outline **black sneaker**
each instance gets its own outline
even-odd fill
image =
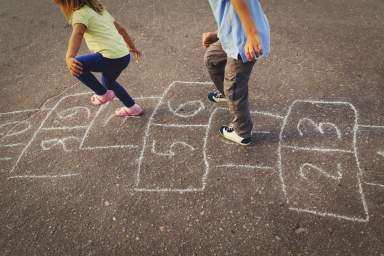
[[[252,142],[252,141],[251,137],[245,138],[242,137],[238,135],[232,127],[224,126],[222,126],[219,130],[221,135],[225,138],[229,140],[244,146],[250,145]]]
[[[219,102],[223,102],[227,101],[227,100],[223,94],[219,91],[218,90],[215,90],[208,92],[208,99],[213,102],[217,103]]]

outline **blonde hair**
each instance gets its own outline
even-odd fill
[[[103,14],[102,13],[105,8],[104,7],[99,0],[55,0],[60,6],[62,11],[64,15],[68,21],[70,20],[73,13],[75,11],[81,8],[86,5],[91,8],[96,12],[99,14]]]

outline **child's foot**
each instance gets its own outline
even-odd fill
[[[111,90],[107,90],[107,91],[104,95],[100,96],[95,94],[91,97],[91,103],[94,105],[102,105],[110,101],[112,101],[115,96],[114,92]]]
[[[218,90],[215,90],[208,92],[208,99],[213,102],[217,103],[219,102],[223,102],[227,101],[227,100],[223,94],[219,91]]]
[[[116,115],[122,117],[131,117],[138,116],[142,115],[143,111],[141,107],[137,104],[136,104],[129,108],[127,107],[122,107],[116,110]]]
[[[252,141],[251,137],[245,138],[242,137],[238,135],[232,127],[224,126],[222,126],[219,130],[220,134],[225,138],[229,140],[244,146],[250,145],[252,142]]]

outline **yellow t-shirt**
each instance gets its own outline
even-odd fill
[[[129,52],[128,48],[123,38],[119,33],[116,28],[114,24],[115,19],[111,16],[107,10],[103,11],[102,16],[96,12],[91,8],[86,5],[85,6],[73,12],[72,16],[70,21],[72,25],[79,23],[85,25],[87,28],[84,35],[85,40],[89,50],[95,53],[98,52],[103,56],[107,58],[114,59],[120,58],[126,56]]]

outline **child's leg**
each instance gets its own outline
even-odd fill
[[[106,59],[106,61],[108,64],[106,69],[102,73],[101,80],[103,85],[107,88],[113,91],[115,94],[125,106],[129,108],[136,104],[135,103],[131,96],[128,93],[124,87],[119,84],[116,80],[121,73],[128,65],[130,60],[130,55],[116,60]]]
[[[208,72],[218,91],[220,91],[225,96],[223,87],[224,77],[225,66],[227,62],[227,56],[223,49],[222,48],[220,41],[217,41],[209,46],[205,54],[204,59],[205,64],[208,70]]]
[[[76,77],[79,80],[85,85],[95,92],[98,96],[104,95],[107,91],[107,90],[96,78],[91,72],[98,72],[102,71],[103,61],[103,60],[100,54],[89,54],[85,55],[80,55],[75,57],[75,59],[82,63],[83,67],[82,74]]]
[[[103,73],[101,78],[103,83],[108,89],[112,90],[115,94],[125,106],[129,108],[136,104],[135,102],[132,98],[128,93],[124,87],[119,84],[115,79],[119,76],[117,75],[107,75]]]
[[[238,135],[244,138],[247,138],[251,136],[253,126],[249,108],[248,93],[248,83],[251,72],[255,62],[242,63],[242,59],[238,60],[228,57],[227,62],[225,69],[224,88],[224,92],[228,100],[228,104],[230,112],[234,116],[231,125],[235,130]]]

